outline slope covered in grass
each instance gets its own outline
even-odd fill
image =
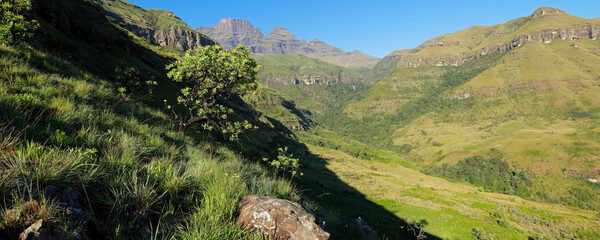
[[[361,144],[352,143],[328,131],[319,131],[317,136],[309,133],[301,135],[300,139],[306,142],[311,152],[320,156],[327,162],[327,168],[336,174],[340,179],[359,191],[372,201],[380,205],[395,215],[412,223],[421,223],[430,240],[438,237],[442,239],[597,239],[600,235],[598,228],[600,221],[597,211],[586,210],[557,204],[540,203],[524,199],[518,196],[486,192],[483,187],[471,185],[467,182],[455,183],[445,179],[424,174],[402,157],[394,153],[366,145],[361,147],[365,154],[357,154],[349,149],[358,148]],[[315,171],[310,179],[318,179],[323,188],[334,193],[339,188],[336,181],[325,174]],[[338,202],[336,195],[322,196],[332,202]],[[408,231],[405,226],[399,226],[397,232]],[[369,221],[371,216],[365,214],[363,218]]]
[[[234,206],[241,196],[251,194],[263,194],[286,198],[295,190],[289,181],[278,178],[254,161],[248,160],[216,142],[208,142],[176,132],[172,120],[152,98],[174,93],[174,87],[165,82],[163,70],[168,59],[136,43],[136,38],[116,28],[107,21],[99,8],[88,2],[80,1],[42,1],[36,5],[38,19],[42,29],[31,43],[16,47],[0,46],[0,190],[2,201],[0,208],[0,236],[16,239],[22,231],[38,219],[55,224],[64,230],[72,237],[130,239],[143,238],[228,239],[256,237],[234,225]],[[143,88],[130,87],[124,92],[117,91],[121,85],[116,67],[138,69],[139,78],[156,80],[164,86],[151,94]],[[57,192],[70,191],[74,204],[55,198]],[[68,29],[60,24],[62,20],[73,22]]]
[[[552,38],[550,34],[548,42],[529,41],[511,49],[493,52],[447,66],[421,65],[414,67],[401,67],[401,60],[395,70],[341,108],[333,111],[317,121],[342,135],[402,153],[409,159],[423,165],[455,164],[460,161],[478,155],[482,155],[493,149],[500,151],[515,172],[527,172],[533,182],[531,195],[525,198],[541,201],[567,204],[587,209],[599,209],[600,196],[599,185],[594,183],[600,176],[597,150],[600,146],[597,141],[600,97],[599,79],[600,65],[598,50],[600,42],[587,35],[574,39]],[[570,26],[588,26],[595,24],[595,20],[580,18],[552,9],[550,13],[544,15],[538,11],[531,16],[493,27],[497,30],[502,28],[505,34],[515,32],[507,38],[531,34],[544,33],[544,29],[556,29],[557,35]],[[446,38],[453,37],[462,44],[470,43],[466,39],[489,42],[501,35],[495,34],[479,37],[466,37],[474,31],[480,31],[483,27],[476,26],[457,33],[442,36],[443,42],[452,42]],[[443,44],[426,48],[415,53],[406,53],[400,57],[415,56],[428,49],[436,56],[441,56],[457,46]]]

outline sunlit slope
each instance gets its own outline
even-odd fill
[[[484,27],[476,26],[457,33],[441,36],[446,40],[454,39],[467,45],[466,49],[475,49],[519,36],[543,34],[543,41],[531,40],[509,49],[501,49],[478,56],[470,55],[453,64],[424,64],[413,67],[402,67],[402,61],[423,53],[423,51],[403,54],[397,68],[343,108],[343,116],[329,122],[328,127],[348,137],[406,154],[407,158],[423,165],[451,164],[471,156],[484,154],[492,149],[499,150],[514,170],[526,172],[534,178],[531,199],[596,209],[600,207],[599,186],[596,182],[600,177],[600,42],[596,38],[598,28],[592,27],[587,36],[563,39],[555,35],[571,36],[582,27],[595,26],[597,19],[578,18],[554,9],[542,8],[531,16],[493,27],[497,31],[512,32],[502,37],[498,34],[476,35]],[[436,46],[421,48],[441,56],[460,48],[456,46]],[[554,37],[545,35],[548,29],[554,29]],[[543,15],[540,11],[551,11]]]
[[[518,18],[504,23],[491,26],[473,26],[457,32],[443,35],[427,41],[419,46],[410,54],[405,54],[399,62],[398,67],[410,67],[426,65],[435,65],[440,66],[461,64],[467,60],[498,51],[505,51],[522,45],[527,42],[548,42],[554,39],[570,39],[597,38],[600,20],[583,18],[571,15],[559,9],[547,7],[541,7],[529,16]]]
[[[387,160],[381,155],[371,156],[370,160],[361,159],[342,152],[308,144],[309,150],[327,160],[327,167],[334,172],[342,180],[363,193],[371,200],[381,205],[398,216],[410,222],[422,222],[426,232],[443,239],[477,239],[477,236],[488,236],[492,239],[526,239],[530,237],[541,237],[594,239],[598,237],[597,229],[600,224],[595,211],[589,211],[552,204],[546,204],[529,201],[516,196],[484,192],[479,188],[464,184],[453,183],[443,179],[426,175],[412,169],[404,167],[401,162]],[[327,182],[328,176],[314,176],[325,186],[335,186],[334,182]],[[326,199],[330,197],[324,194],[322,198]],[[399,232],[404,230],[398,227]]]

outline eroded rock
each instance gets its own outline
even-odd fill
[[[33,224],[20,234],[19,239],[22,240],[65,240],[71,238],[69,234],[59,227],[52,223],[48,221],[44,220],[39,220]]]
[[[239,215],[236,223],[249,231],[259,231],[266,237],[270,239],[285,240],[311,240],[316,239],[321,240],[328,239],[330,235],[321,228],[325,226],[322,219],[317,218],[315,213],[299,204],[290,201],[262,195],[252,195],[243,197],[238,203],[237,208]]]

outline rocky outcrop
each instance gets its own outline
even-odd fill
[[[114,19],[114,23],[123,24],[126,29],[135,35],[149,40],[153,44],[164,47],[173,47],[180,51],[186,51],[200,46],[213,45],[217,43],[200,32],[194,30],[183,22],[178,16],[169,11],[162,10],[144,9],[138,6],[119,0],[113,1],[102,1],[107,15]],[[122,12],[129,12],[136,16],[122,15]]]
[[[313,212],[309,209],[297,203],[262,195],[250,195],[242,198],[237,205],[237,211],[239,214],[236,224],[250,231],[258,231],[264,235],[266,239],[287,240],[324,240],[329,238],[330,234],[323,230],[324,222]]]
[[[269,75],[261,77],[261,82],[269,86],[277,84],[284,85],[284,86],[291,85],[311,85],[315,84],[320,85],[330,85],[338,82],[349,83],[358,82],[363,80],[359,77],[343,76],[340,75],[336,76],[323,75],[310,73],[304,73],[302,74],[297,74],[291,77],[285,77],[274,75]]]
[[[471,35],[472,39],[465,38],[465,34],[473,34],[473,29],[469,32],[460,34],[459,33],[441,36],[427,41],[416,48],[417,52],[427,48],[439,47],[440,48],[456,48],[451,51],[465,51],[462,49],[474,49],[460,54],[451,54],[429,55],[425,56],[418,54],[407,54],[403,56],[396,66],[401,68],[410,67],[416,67],[425,65],[444,66],[454,66],[462,64],[466,61],[497,52],[504,52],[519,47],[528,42],[540,42],[549,43],[555,39],[570,40],[575,40],[584,38],[594,40],[598,37],[600,30],[600,22],[592,20],[582,21],[577,21],[584,23],[573,24],[569,26],[552,28],[548,28],[524,34],[514,34],[522,27],[526,25],[531,27],[544,26],[548,24],[544,21],[558,21],[556,17],[563,17],[566,19],[576,18],[559,9],[548,7],[541,7],[531,15],[513,20],[501,25],[497,25],[489,27],[472,27],[486,32],[478,35]],[[492,37],[497,39],[501,39],[513,35],[512,39],[501,44],[494,44],[481,47],[477,47],[477,45],[483,43],[487,38]],[[472,41],[476,37],[482,41],[474,43],[463,43],[455,39],[465,39],[465,42]]]
[[[534,41],[548,43],[555,39],[570,40],[575,40],[585,38],[594,40],[598,37],[600,30],[600,24],[577,24],[563,28],[556,28],[540,30],[533,34],[522,34],[517,36],[510,41],[500,45],[493,45],[484,47],[473,52],[459,57],[422,57],[418,55],[406,55],[402,57],[397,66],[402,68],[409,67],[417,67],[426,65],[441,66],[454,66],[459,65],[471,59],[475,59],[485,55],[497,52],[504,52],[523,45],[525,43]],[[444,46],[449,46],[452,44],[446,43],[439,43],[437,44],[428,44],[423,47]]]
[[[152,37],[154,43],[160,46],[166,47],[167,46],[174,46],[177,50],[184,51],[191,49],[194,49],[199,46],[213,45],[217,43],[202,34],[198,32],[186,30],[179,27],[174,26],[170,26],[164,30],[155,31]]]
[[[44,220],[39,220],[33,224],[20,234],[19,240],[61,240],[74,239],[66,232],[58,226],[48,221]]]

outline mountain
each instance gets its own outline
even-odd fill
[[[317,39],[309,42],[297,39],[289,30],[284,27],[274,27],[272,31],[265,36],[259,28],[255,28],[248,20],[243,20],[228,18],[220,20],[217,26],[202,27],[195,29],[205,34],[216,41],[226,49],[234,48],[239,44],[243,44],[252,48],[252,52],[257,55],[278,54],[299,54],[318,59],[341,66],[360,68],[371,68],[381,59],[370,56],[359,51],[350,52],[346,52],[336,47],[328,45],[324,42]]]
[[[533,177],[532,193],[525,198],[549,202],[558,202],[591,209],[600,209],[600,193],[595,183],[600,177],[600,144],[597,137],[600,133],[600,101],[600,41],[596,40],[600,26],[600,20],[576,17],[554,8],[542,7],[530,15],[493,26],[474,26],[458,32],[444,35],[425,42],[415,49],[399,51],[385,58],[375,69],[379,69],[381,75],[391,72],[336,112],[332,112],[321,122],[338,133],[367,143],[391,149],[424,166],[439,166],[456,163],[473,156],[486,154],[498,150],[514,171],[526,171]]]
[[[294,54],[270,54],[272,55],[255,56],[257,63],[262,66],[258,74],[261,82],[292,100],[301,108],[307,110],[313,114],[320,114],[328,111],[330,107],[338,105],[345,96],[351,96],[355,94],[366,86],[364,79],[361,75],[349,69],[316,59]]]
[[[122,26],[137,36],[149,40],[152,44],[172,49],[178,51],[184,51],[195,48],[197,46],[212,45],[216,44],[213,40],[202,34],[194,30],[185,23],[171,11],[154,9],[145,9],[138,6],[122,0],[97,0],[106,11],[106,14],[111,17],[115,23]]]

